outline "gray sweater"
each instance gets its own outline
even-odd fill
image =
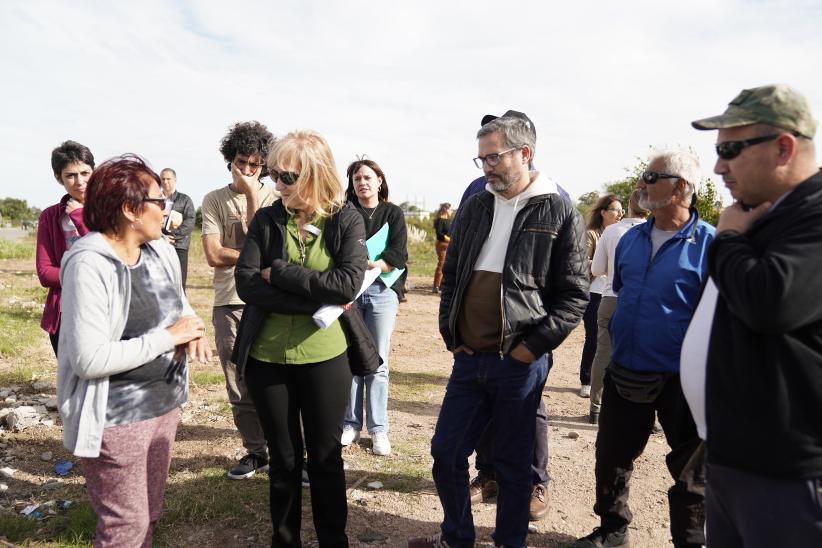
[[[173,338],[166,329],[158,328],[136,338],[121,340],[128,315],[131,287],[130,270],[117,256],[100,233],[90,232],[75,243],[62,259],[60,274],[62,288],[61,305],[61,320],[57,380],[57,395],[59,411],[63,421],[63,438],[65,447],[80,457],[98,458],[106,419],[109,376],[136,368],[174,349]],[[182,315],[195,315],[182,290],[179,261],[173,247],[164,240],[160,239],[147,243],[155,250],[177,286],[183,309]]]

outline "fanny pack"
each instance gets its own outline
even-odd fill
[[[626,400],[637,403],[653,403],[662,391],[666,383],[674,374],[665,372],[654,372],[636,371],[625,368],[612,361],[608,366],[607,371],[619,395]]]

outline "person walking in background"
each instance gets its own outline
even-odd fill
[[[436,237],[435,248],[437,260],[432,291],[434,293],[439,293],[442,279],[442,271],[449,243],[451,239],[450,233],[451,231],[451,203],[441,203],[433,221]]]
[[[203,321],[194,314],[182,291],[179,262],[173,248],[160,236],[168,204],[160,189],[160,178],[138,156],[126,155],[106,161],[93,173],[86,190],[84,219],[91,232],[67,251],[61,273],[63,305],[57,380],[57,403],[62,420],[64,446],[80,459],[91,504],[97,516],[95,547],[151,546],[154,526],[160,517],[174,439],[182,405],[187,400],[188,372],[185,354],[206,364],[211,356]]]
[[[736,203],[720,213],[716,238],[708,251],[708,280],[682,347],[682,385],[702,438],[707,440],[707,540],[711,548],[749,548],[769,546],[822,547],[822,289],[822,178],[813,140],[817,126],[807,100],[796,90],[783,84],[744,90],[732,100],[723,114],[691,123],[699,130],[717,130],[715,173],[721,176]]]
[[[630,196],[628,212],[628,216],[609,226],[602,232],[591,263],[591,272],[593,276],[605,276],[605,284],[597,314],[597,340],[596,351],[592,365],[591,372],[590,412],[589,419],[590,424],[598,424],[601,403],[603,378],[611,356],[611,339],[609,329],[609,324],[617,303],[617,295],[612,286],[614,272],[616,247],[620,239],[630,228],[644,222],[650,212],[639,205],[640,191],[635,189]]]
[[[390,341],[396,318],[400,298],[403,291],[401,279],[396,279],[389,287],[382,276],[376,279],[357,300],[357,305],[377,345],[382,363],[375,374],[363,377],[353,376],[350,397],[341,439],[342,446],[347,446],[359,439],[363,423],[363,403],[366,409],[367,429],[372,440],[372,448],[375,455],[385,456],[391,454],[391,445],[388,437],[389,427],[387,410],[389,390],[389,365]],[[367,159],[361,159],[350,164],[347,169],[348,186],[346,192],[346,201],[353,204],[361,214],[365,225],[367,239],[371,238],[387,225],[388,234],[386,244],[378,260],[368,260],[368,268],[378,267],[384,273],[405,268],[408,256],[407,249],[406,223],[401,209],[388,201],[389,189],[385,175],[377,163]]]
[[[226,473],[229,478],[238,480],[250,478],[258,471],[267,469],[268,463],[265,437],[253,403],[244,385],[237,382],[237,368],[231,357],[244,307],[243,301],[236,293],[234,268],[246,238],[249,223],[258,209],[272,204],[277,197],[276,189],[260,180],[268,173],[264,161],[275,138],[264,124],[254,121],[235,124],[224,137],[219,148],[231,175],[231,183],[205,195],[202,206],[202,243],[208,265],[214,268],[214,303],[212,316],[217,350],[226,380],[226,387],[234,421],[247,454]]]
[[[51,156],[52,169],[56,180],[64,187],[66,193],[58,203],[45,209],[39,216],[36,251],[36,270],[41,285],[49,290],[46,298],[40,326],[48,333],[56,357],[58,352],[61,307],[60,302],[61,290],[60,271],[62,257],[72,244],[88,232],[83,217],[83,209],[86,187],[95,167],[94,157],[88,147],[74,141],[67,140],[53,150]]]
[[[319,546],[349,546],[345,530],[347,519],[346,485],[340,440],[353,379],[347,354],[349,346],[357,347],[358,334],[346,331],[342,321],[336,319],[325,329],[318,327],[311,316],[322,305],[350,305],[363,283],[367,263],[364,222],[353,204],[342,204],[342,188],[332,153],[324,137],[313,131],[295,131],[274,143],[266,162],[282,199],[258,211],[249,228],[248,236],[237,263],[235,275],[238,293],[247,304],[238,334],[233,357],[256,408],[266,436],[270,458],[269,481],[271,518],[273,527],[272,546],[301,546],[301,477],[303,448],[307,453],[313,519]],[[350,311],[360,322],[368,341],[372,339],[356,311]],[[380,359],[374,350],[374,366]]]
[[[444,514],[439,535],[409,539],[408,548],[473,547],[476,536],[471,509],[467,460],[490,419],[494,419],[494,470],[498,487],[496,524],[493,539],[498,546],[525,547],[533,485],[531,469],[534,453],[536,415],[552,357],[551,353],[580,321],[586,305],[589,285],[582,218],[573,206],[559,195],[554,182],[528,167],[536,146],[533,130],[525,119],[503,116],[484,125],[477,134],[479,155],[473,162],[485,172],[489,190],[472,197],[458,213],[459,221],[443,271],[443,289],[439,313],[439,328],[446,346],[454,355],[454,363],[432,440],[433,476]],[[544,226],[555,226],[556,233],[549,234]]]
[[[707,268],[707,249],[714,236],[714,227],[701,220],[694,206],[696,183],[702,177],[697,156],[691,151],[676,150],[655,152],[637,182],[640,206],[651,211],[652,219],[631,229],[620,239],[615,256],[613,288],[618,295],[617,307],[611,320],[612,358],[605,374],[601,413],[596,442],[595,468],[596,486],[594,511],[600,518],[600,526],[573,544],[573,548],[622,547],[628,540],[628,527],[633,517],[628,503],[630,480],[635,460],[642,454],[658,416],[670,449],[665,461],[674,483],[668,490],[671,535],[675,548],[694,548],[704,545],[704,461],[694,422],[683,396],[679,378],[681,346],[686,327],[696,305]]]
[[[597,348],[597,314],[606,280],[604,275],[595,275],[591,273],[590,298],[583,317],[585,336],[580,365],[580,379],[581,387],[578,395],[583,398],[590,397],[591,389],[591,367]],[[586,234],[586,241],[589,266],[593,258],[600,237],[604,229],[620,220],[623,214],[622,206],[617,196],[612,193],[601,197],[589,213]]]
[[[192,200],[188,195],[176,191],[177,186],[176,171],[170,168],[164,168],[160,173],[163,193],[172,204],[163,231],[165,239],[174,247],[180,261],[183,287],[185,292],[187,277],[188,254],[191,234],[194,228],[196,212]]]

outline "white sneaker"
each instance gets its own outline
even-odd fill
[[[591,389],[591,385],[582,385],[579,391],[579,396],[583,398],[590,398]]]
[[[390,455],[391,451],[391,446],[387,432],[376,432],[371,434],[372,444],[372,450],[375,455],[384,456]]]
[[[341,444],[345,447],[350,445],[358,441],[360,437],[360,432],[355,430],[352,426],[345,424],[343,430],[341,437]]]

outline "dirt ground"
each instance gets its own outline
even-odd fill
[[[430,443],[452,360],[444,347],[435,324],[439,298],[428,290],[430,279],[411,279],[417,286],[400,307],[391,351],[390,436],[395,453],[388,457],[374,457],[366,434],[359,444],[345,450],[349,500],[349,537],[353,546],[404,546],[408,537],[437,533],[442,514],[430,474]],[[546,518],[536,524],[528,539],[529,546],[566,546],[599,523],[592,511],[594,479],[594,446],[597,428],[587,423],[589,400],[578,397],[578,365],[584,335],[580,327],[554,352],[554,363],[543,394],[549,412],[550,510]],[[228,467],[242,450],[231,420],[223,387],[217,381],[194,383],[178,433],[169,480],[166,515],[178,515],[174,494],[211,467],[219,471]],[[664,460],[667,447],[661,434],[654,434],[635,466],[630,500],[634,518],[631,528],[632,547],[653,547],[670,545],[666,492],[670,482]],[[36,427],[20,433],[0,432],[0,456],[15,456],[4,464],[19,469],[4,495],[7,501],[41,494],[53,476],[52,463],[37,458],[44,450],[54,451],[54,459],[71,457],[61,446],[59,424],[52,427]],[[259,518],[251,528],[229,528],[221,521],[167,527],[164,544],[175,546],[267,546],[271,528],[265,513],[267,489],[259,482],[253,493]],[[44,334],[42,346],[23,356],[0,358],[0,373],[14,368],[21,361],[37,364],[38,377],[54,382],[54,359]],[[206,318],[210,318],[211,291],[208,268],[194,266],[189,283],[189,296],[196,309]],[[494,523],[496,505],[482,503],[473,509],[479,543],[489,543]],[[17,284],[33,270],[30,263],[5,261],[0,273],[7,282],[13,273]],[[59,486],[67,496],[82,497],[82,476],[74,473]],[[312,546],[314,537],[309,504],[304,501],[303,542]],[[368,489],[368,482],[382,481],[383,489]],[[233,483],[216,473],[215,484]],[[216,363],[205,368],[219,376],[220,370]],[[53,385],[42,393],[53,395]]]

